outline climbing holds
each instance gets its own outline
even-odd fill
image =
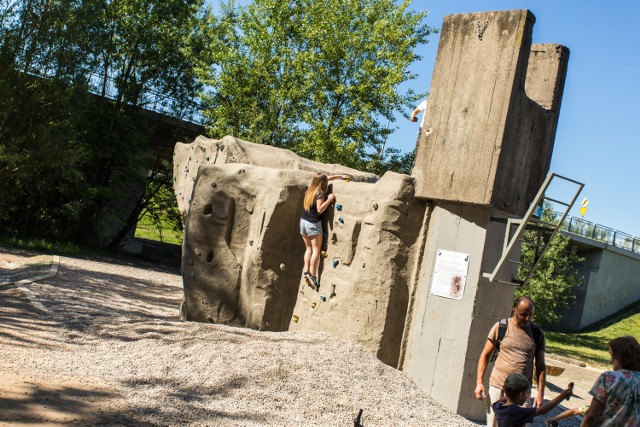
[[[280,269],[281,271],[285,271],[286,269],[286,265],[285,263],[281,263],[280,265]]]
[[[323,258],[327,258],[328,254],[326,251],[321,251],[321,255]]]
[[[317,305],[317,304],[316,302],[312,302],[311,307],[313,309],[315,309]]]
[[[209,155],[208,157],[207,155],[205,158],[206,161],[209,161],[210,159]]]
[[[326,297],[324,296],[320,296],[320,298],[324,303],[326,301]]]
[[[336,206],[335,206],[338,211],[341,211],[342,209],[342,205],[340,204],[336,204]]]
[[[293,320],[296,324],[298,322],[299,318],[300,317],[294,314],[293,316]]]
[[[374,201],[373,204],[373,209],[376,210],[378,209],[378,205],[377,202]]]
[[[341,217],[338,218],[339,223],[344,224],[344,219]]]
[[[332,264],[333,268],[336,268],[339,264],[340,263],[339,259],[335,258],[332,260]]]

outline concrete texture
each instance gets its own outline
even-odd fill
[[[577,266],[579,274],[583,276],[583,282],[575,291],[576,300],[567,308],[559,312],[562,317],[561,322],[556,329],[560,331],[574,332],[583,329],[616,313],[626,307],[640,301],[640,255],[614,246],[582,237],[569,234],[573,243],[577,245],[579,255],[586,259]]]
[[[187,320],[220,323],[266,330],[281,331],[287,329],[295,301],[298,282],[301,276],[304,246],[299,236],[298,219],[301,215],[303,195],[313,173],[265,168],[237,163],[226,165],[201,167],[194,188],[194,195],[185,227],[182,267],[185,297],[183,311]]]
[[[417,146],[415,167],[412,172],[417,181],[416,197],[489,207],[522,216],[545,176],[549,165],[566,71],[568,50],[558,45],[531,45],[531,35],[535,17],[527,10],[507,11],[450,15],[444,19],[426,114],[430,129],[421,136]]]
[[[402,357],[401,369],[433,397],[450,409],[470,419],[480,419],[483,412],[483,405],[475,400],[473,393],[475,386],[475,371],[479,354],[491,326],[498,319],[507,315],[513,296],[513,286],[490,282],[481,275],[495,266],[503,243],[504,223],[492,220],[496,213],[486,209],[467,206],[437,203],[431,214],[428,227],[429,231],[417,285],[417,292],[412,303],[412,317],[407,320],[406,347]],[[469,255],[469,265],[463,297],[460,301],[432,294],[434,266],[437,252],[442,249]]]

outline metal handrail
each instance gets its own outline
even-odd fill
[[[563,222],[560,230],[573,234],[588,238],[593,240],[600,241],[613,246],[636,253],[640,254],[640,237],[634,236],[624,232],[576,217],[567,216]],[[558,217],[560,213],[554,212]]]

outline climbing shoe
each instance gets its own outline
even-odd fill
[[[308,285],[313,289],[317,291],[319,290],[319,284],[315,276],[309,272],[306,272],[304,276],[305,276],[305,280],[307,284]]]

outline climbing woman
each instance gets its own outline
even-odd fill
[[[304,258],[304,277],[307,284],[317,291],[320,289],[320,282],[318,278],[318,268],[320,257],[320,252],[323,241],[322,216],[325,211],[335,200],[335,196],[332,194],[327,195],[328,181],[338,179],[350,180],[351,176],[346,174],[340,175],[332,175],[328,176],[322,173],[317,173],[313,177],[304,197],[304,212],[300,221],[300,231],[306,247]]]

